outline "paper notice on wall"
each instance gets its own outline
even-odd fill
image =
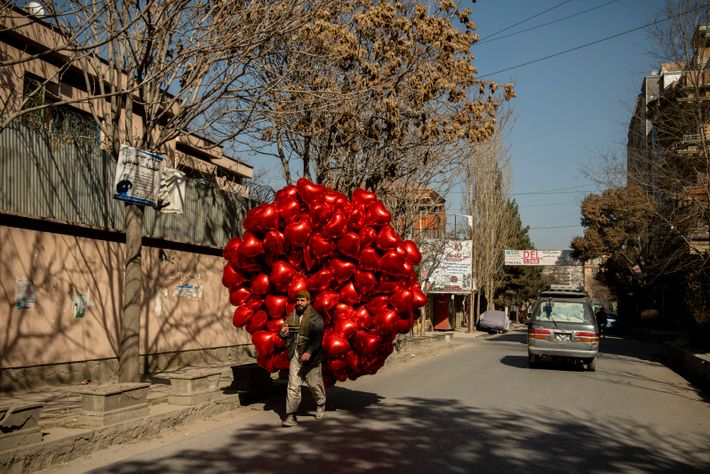
[[[156,207],[158,201],[164,158],[160,155],[136,149],[122,144],[119,154],[114,185],[114,198],[132,203]]]
[[[20,309],[28,309],[34,307],[36,302],[36,297],[34,287],[32,283],[24,274],[16,278],[15,299],[15,308]]]
[[[85,316],[87,309],[89,305],[88,298],[85,294],[75,294],[72,299],[73,303],[73,314],[74,318],[82,318]]]
[[[160,188],[158,207],[159,213],[170,214],[182,214],[183,212],[186,188],[186,174],[176,169],[165,168],[163,172]]]
[[[175,288],[174,295],[177,297],[187,297],[191,299],[202,299],[203,295],[203,287],[200,285],[189,283],[181,283]]]

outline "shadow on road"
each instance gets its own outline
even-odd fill
[[[484,339],[485,341],[490,342],[514,342],[523,344],[527,344],[527,332],[515,332],[511,332],[504,334],[492,335]]]
[[[223,445],[212,449],[186,449],[173,456],[144,461],[123,462],[102,468],[100,472],[123,473],[205,472],[209,473],[262,472],[326,473],[353,472],[379,473],[428,472],[466,473],[471,472],[663,472],[710,472],[710,464],[706,454],[707,440],[690,435],[682,440],[665,437],[649,425],[621,418],[600,426],[592,413],[582,416],[562,411],[553,412],[531,409],[524,418],[516,411],[485,411],[452,399],[397,398],[384,403],[378,394],[335,388],[330,390],[326,419],[320,422],[305,417],[297,428],[285,429],[274,423],[248,424],[233,432]],[[658,449],[658,439],[663,439],[664,448]]]

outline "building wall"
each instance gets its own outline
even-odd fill
[[[5,226],[0,228],[0,280],[1,294],[0,329],[0,372],[39,366],[53,366],[102,360],[113,366],[117,356],[117,332],[122,302],[122,276],[124,264],[124,245],[118,242]],[[233,309],[229,304],[227,290],[220,285],[224,260],[219,256],[143,247],[144,288],[142,307],[140,353],[145,356],[144,371],[153,372],[176,366],[179,356],[165,358],[165,354],[250,345],[249,335],[242,329],[235,329],[231,323]],[[5,374],[2,389],[31,386],[37,381],[23,379]],[[84,369],[82,378],[110,378],[111,374],[89,374]],[[83,296],[86,306],[83,317],[77,317],[82,304],[79,295]],[[42,383],[54,383],[45,367]],[[32,291],[22,292],[27,282],[31,283]]]

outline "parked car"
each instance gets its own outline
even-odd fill
[[[529,367],[534,368],[538,365],[541,359],[560,358],[578,360],[585,364],[588,371],[594,371],[596,367],[596,360],[599,344],[599,333],[591,301],[583,291],[577,289],[557,288],[541,292],[531,312],[528,327],[528,345]]]
[[[500,332],[506,333],[510,327],[510,320],[505,312],[500,310],[487,310],[481,314],[481,317],[478,325],[480,330],[488,331],[489,333]]]

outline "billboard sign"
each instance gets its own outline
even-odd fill
[[[505,265],[540,266],[578,266],[582,264],[571,257],[571,250],[511,250],[505,249],[504,260]]]
[[[126,145],[122,145],[119,154],[114,185],[114,198],[132,203],[155,207],[158,202],[164,157],[159,155],[136,149]]]
[[[474,288],[472,276],[472,240],[426,240],[419,245],[423,255],[422,264],[423,268],[428,276],[425,285],[429,293],[468,294],[472,292]]]

